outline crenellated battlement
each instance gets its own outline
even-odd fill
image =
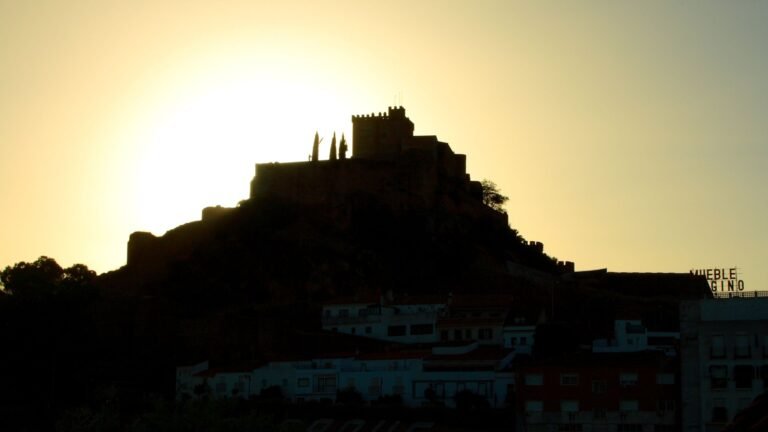
[[[366,114],[360,115],[353,115],[352,118],[353,121],[357,119],[376,119],[405,118],[405,111],[404,107],[400,106],[394,106],[392,107],[388,107],[388,112],[386,113],[381,112],[377,113]]]
[[[392,160],[399,156],[403,150],[413,138],[414,125],[406,116],[404,107],[389,107],[387,113],[372,113],[368,115],[352,115],[353,131],[353,138],[352,143],[353,157],[358,159],[379,160]]]

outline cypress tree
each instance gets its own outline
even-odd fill
[[[336,160],[337,158],[336,140],[336,136],[334,131],[331,145],[330,152],[329,160]]]

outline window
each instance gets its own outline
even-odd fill
[[[437,397],[441,399],[445,398],[445,387],[443,383],[431,383],[429,388],[434,392]]]
[[[324,316],[327,317],[331,317],[331,310],[329,309],[325,309],[324,312]]]
[[[517,339],[516,337],[512,337],[510,340],[510,344],[511,346],[515,346],[517,343]]]
[[[492,339],[493,335],[493,330],[489,328],[482,328],[478,330],[478,338],[481,340],[488,340]]]
[[[372,332],[372,327],[370,326],[366,326],[365,329],[365,334],[371,334]]]
[[[563,386],[577,386],[579,383],[579,375],[574,373],[569,373],[571,374],[561,374],[560,377],[560,384]]]
[[[227,393],[226,392],[226,383],[224,382],[218,382],[215,387],[215,389],[216,393],[221,394]]]
[[[543,412],[543,402],[540,400],[527,400],[525,403],[525,411],[529,413],[532,412]]]
[[[338,316],[341,317],[348,317],[349,315],[349,310],[345,309],[340,309],[338,312]]]
[[[393,386],[393,394],[399,395],[403,395],[405,392],[405,387],[402,381],[402,377],[398,376],[396,377],[395,378],[395,382]]]
[[[297,387],[302,388],[310,387],[309,386],[310,382],[308,378],[298,378],[297,381]],[[353,386],[353,385],[354,384],[350,385]]]
[[[246,386],[245,382],[241,381],[239,381],[234,384],[233,392],[232,390],[233,395],[243,394],[246,390]]]
[[[388,326],[388,336],[404,336],[406,333],[406,326],[404,325],[396,325],[394,326]]]
[[[638,374],[636,373],[621,373],[620,376],[620,385],[623,387],[627,387],[637,385],[638,381]]]
[[[368,392],[371,397],[377,397],[381,395],[382,379],[381,377],[372,377],[369,385]]]
[[[523,335],[520,339],[520,345],[527,345],[527,338],[524,336]]]
[[[354,335],[355,333],[356,335],[356,329],[357,328],[353,327],[350,329],[350,333]]]
[[[723,389],[727,387],[727,383],[728,371],[727,366],[723,365],[713,365],[709,367],[710,377],[710,385],[711,389]]]
[[[607,382],[604,380],[593,380],[592,383],[592,392],[596,394],[601,394],[606,392],[607,390]]]
[[[763,356],[764,358],[768,358],[768,335],[764,335],[763,338]]]
[[[752,381],[755,376],[755,371],[753,366],[749,365],[736,365],[733,369],[733,375],[735,383],[735,387],[739,389],[752,389]]]
[[[761,366],[760,367],[760,375],[762,379],[763,383],[763,387],[768,390],[768,365],[763,365]]]
[[[621,400],[619,406],[620,411],[625,412],[635,412],[639,410],[639,404],[638,400]]]
[[[539,374],[526,374],[524,378],[524,381],[525,385],[532,386],[538,386],[543,385],[543,375]]]
[[[671,385],[675,384],[675,377],[673,373],[658,373],[656,377],[656,383],[660,385]]]
[[[441,341],[447,341],[449,337],[449,332],[446,330],[442,330],[441,333]]]
[[[323,375],[317,377],[315,391],[319,393],[336,393],[336,375]]]
[[[715,423],[724,423],[728,421],[728,414],[727,409],[725,405],[725,400],[719,398],[713,400],[711,421]]]
[[[749,335],[745,334],[737,334],[735,340],[735,351],[734,353],[736,358],[746,358],[751,357],[751,348],[749,342]]]
[[[725,358],[725,340],[723,335],[714,335],[711,337],[710,356],[712,358]]]
[[[657,403],[657,411],[661,414],[663,414],[669,412],[673,412],[675,409],[675,401],[673,400],[659,400]]]
[[[465,329],[465,337],[467,340],[471,340],[472,338],[472,330],[470,329]]]
[[[488,397],[488,383],[486,382],[479,382],[477,386],[477,394],[482,395],[480,396]]]
[[[415,324],[411,326],[410,331],[411,335],[428,335],[434,333],[434,326],[431,324]]]
[[[577,413],[579,410],[579,404],[577,400],[562,400],[561,403],[561,412],[572,413]]]
[[[593,412],[593,420],[606,420],[607,416],[607,411],[603,408],[595,408]]]

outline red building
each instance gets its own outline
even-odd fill
[[[529,358],[519,358],[513,365],[516,372],[515,405],[520,415],[522,431],[530,431],[653,432],[679,430],[678,406],[680,392],[676,358],[666,356],[659,352],[648,351],[633,353],[589,353],[565,355],[553,359],[533,361]]]

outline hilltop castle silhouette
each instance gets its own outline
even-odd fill
[[[352,198],[359,193],[375,193],[393,208],[405,209],[417,206],[433,206],[438,198],[435,192],[467,193],[480,202],[482,198],[482,188],[479,182],[471,181],[466,171],[466,156],[454,153],[448,144],[438,140],[436,136],[414,136],[414,123],[406,116],[404,107],[390,107],[387,113],[352,116],[353,130],[352,157],[348,159],[311,160],[307,162],[257,164],[255,176],[251,184],[251,199],[266,197],[279,198],[307,204],[331,203]]]
[[[392,230],[391,225],[404,223],[404,229],[416,229],[432,238],[454,232],[461,237],[473,230],[485,232],[487,246],[501,250],[498,238],[515,235],[509,227],[506,213],[492,208],[483,203],[483,186],[480,182],[472,180],[466,170],[466,155],[454,153],[449,145],[433,135],[414,136],[414,126],[403,107],[389,107],[387,113],[352,116],[353,130],[351,157],[347,157],[347,147],[343,136],[338,154],[333,144],[328,160],[319,160],[317,134],[309,161],[282,163],[257,163],[250,187],[250,197],[235,208],[209,207],[202,210],[202,220],[181,225],[158,237],[148,232],[135,232],[129,237],[127,267],[150,271],[159,270],[169,263],[186,258],[216,242],[226,232],[233,232],[250,223],[261,224],[252,218],[262,218],[266,209],[281,207],[302,212],[307,223],[326,223],[340,231],[345,231],[352,226],[369,231]],[[543,244],[520,240],[541,267],[557,271],[573,271],[573,263],[553,261],[543,253]],[[404,236],[405,243],[416,239]],[[407,225],[416,220],[421,221],[413,226]]]

